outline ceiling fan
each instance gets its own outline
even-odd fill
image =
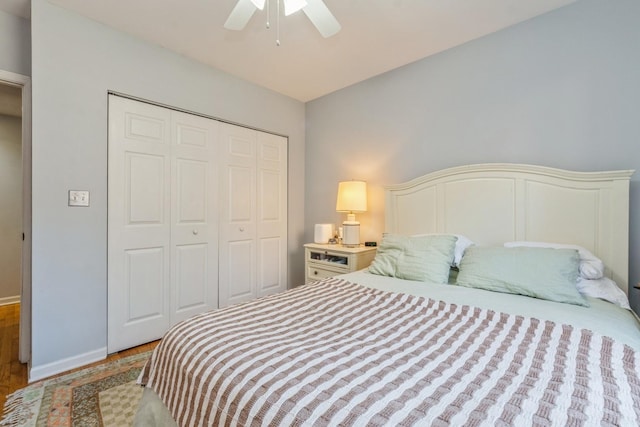
[[[280,1],[284,3],[284,15],[287,16],[300,10],[304,12],[324,38],[328,38],[340,31],[341,27],[336,19],[322,0],[277,0],[276,1],[279,8]],[[265,4],[269,7],[269,0],[239,0],[224,25],[224,28],[231,30],[243,30],[256,10],[264,10]],[[267,20],[267,28],[269,28],[269,24]]]

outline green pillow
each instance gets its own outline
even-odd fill
[[[438,235],[416,236],[411,237],[398,235],[385,235],[377,251],[375,258],[369,268],[369,272],[380,275],[418,281],[437,283],[447,283],[448,279],[450,266],[453,260],[455,245],[457,238],[451,235]]]
[[[513,248],[495,247],[469,247],[466,252],[461,262],[456,284],[462,286],[506,293],[523,295],[541,299],[584,306],[590,306],[577,290],[576,285],[579,273],[579,266],[580,258],[577,250],[571,249],[559,249],[532,247],[517,247]]]

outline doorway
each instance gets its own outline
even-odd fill
[[[23,363],[30,362],[31,346],[31,119],[31,86],[29,77],[0,70],[0,270],[3,274],[0,278],[0,305],[20,303],[19,350],[18,359]]]

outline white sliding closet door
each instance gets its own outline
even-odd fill
[[[221,307],[255,298],[257,294],[256,271],[256,149],[257,132],[249,129],[228,124],[220,124],[221,157],[221,201],[220,248],[220,283],[219,294]]]
[[[108,285],[108,349],[109,353],[160,338],[171,325],[194,314],[217,307],[217,208],[217,168],[216,143],[218,122],[115,96],[109,96]]]
[[[287,289],[287,180],[287,139],[283,137],[258,131],[257,140],[257,274],[257,296],[259,297],[283,291]]]
[[[221,164],[221,178],[220,247],[219,280],[220,298],[219,303],[221,307],[249,300],[286,289],[287,277],[286,259],[287,249],[287,144],[286,138],[233,125],[220,123]]]
[[[155,339],[166,331],[170,324],[170,259],[170,169],[171,165],[170,128],[170,111],[165,109],[110,96],[109,101],[108,257],[108,352],[113,352]]]
[[[173,325],[194,315],[218,307],[218,211],[217,144],[218,122],[210,119],[173,111],[172,116],[172,171],[171,190],[171,255],[171,324]]]

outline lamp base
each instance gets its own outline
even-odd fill
[[[352,247],[358,247],[360,244],[360,223],[356,221],[345,221],[342,225],[343,229],[343,233],[342,242],[343,246]]]

